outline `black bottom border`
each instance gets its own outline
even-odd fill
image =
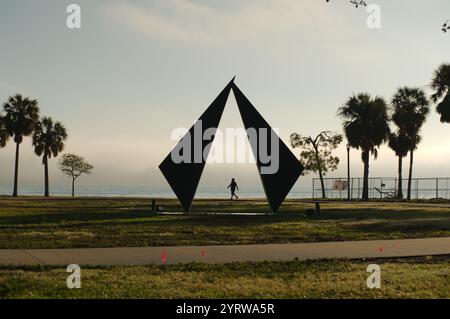
[[[0,309],[4,312],[17,316],[25,312],[35,314],[40,312],[48,317],[54,316],[60,318],[62,313],[66,317],[76,317],[98,313],[112,312],[116,315],[129,316],[133,313],[141,313],[147,318],[297,318],[330,314],[335,315],[344,315],[348,317],[362,318],[372,315],[391,315],[396,311],[401,311],[402,315],[415,314],[422,311],[435,313],[441,309],[449,311],[450,299],[440,300],[390,300],[386,299],[370,300],[351,299],[347,300],[311,300],[277,299],[273,300],[267,299],[207,299],[203,300],[167,299],[133,299],[129,300],[121,299],[100,299],[98,300],[0,300]]]

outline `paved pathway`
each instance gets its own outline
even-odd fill
[[[296,258],[300,260],[315,259],[346,258],[353,259],[387,257],[401,257],[450,254],[450,237],[442,238],[365,241],[337,242],[285,244],[239,245],[207,246],[151,247],[67,249],[22,249],[0,250],[0,264],[13,265],[66,265],[70,264],[87,265],[124,265],[171,264],[195,262],[217,263],[251,261],[288,261]]]

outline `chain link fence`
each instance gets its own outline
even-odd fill
[[[450,199],[450,178],[413,178],[411,185],[411,199],[431,199],[435,198]],[[350,199],[357,199],[362,197],[363,178],[351,178],[349,182],[346,178],[324,178],[325,194],[327,198],[348,199],[348,186],[350,190]],[[381,199],[396,198],[398,186],[398,179],[393,177],[373,177],[369,179],[369,198],[374,199]],[[312,183],[312,198],[318,198],[322,197],[321,183],[319,178],[313,178]],[[408,185],[408,178],[402,180],[402,185],[404,198],[406,198]]]

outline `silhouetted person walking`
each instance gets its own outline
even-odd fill
[[[230,200],[233,200],[233,195],[236,199],[240,198],[235,194],[235,192],[236,189],[239,190],[237,183],[236,183],[234,178],[232,178],[230,185],[226,188],[230,188],[231,192],[231,196]]]

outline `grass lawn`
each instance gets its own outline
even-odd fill
[[[430,257],[402,259],[351,261],[344,260],[241,263],[234,263],[217,265],[195,264],[168,266],[144,266],[81,268],[81,289],[68,289],[66,285],[67,274],[65,268],[45,267],[0,267],[0,298],[450,298],[450,256]],[[371,262],[381,266],[381,289],[368,289],[366,285],[367,275],[366,268]]]
[[[391,203],[381,202],[359,203],[333,202],[322,204],[322,213],[320,217],[306,217],[305,210],[314,206],[298,200],[289,200],[284,203],[277,216],[228,216],[214,215],[165,216],[152,214],[150,199],[114,198],[59,198],[21,197],[14,199],[7,197],[0,197],[0,248],[58,248],[91,247],[229,244],[306,242],[433,237],[450,236],[450,203]],[[227,200],[198,200],[194,202],[193,212],[268,212],[267,203],[262,200],[243,200],[231,202]],[[162,199],[157,202],[168,211],[180,211],[181,209],[176,200]]]

